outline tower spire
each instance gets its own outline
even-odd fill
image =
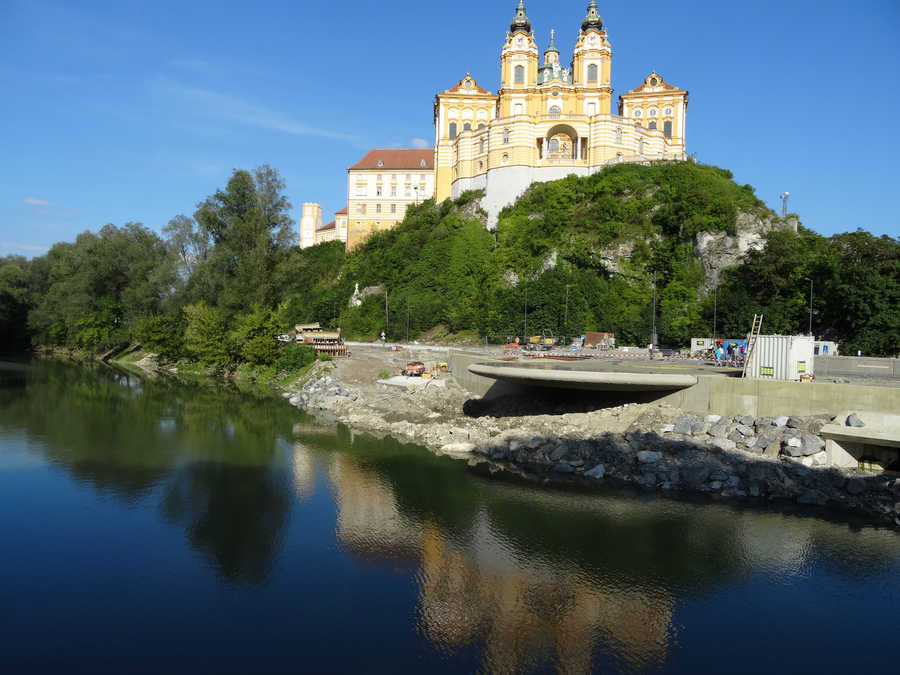
[[[593,29],[601,32],[603,28],[603,21],[599,14],[598,7],[595,0],[591,0],[587,8],[587,14],[582,23],[582,31]]]
[[[526,10],[524,0],[519,0],[514,19],[511,23],[510,28],[510,33],[522,32],[530,35],[532,31],[531,23],[526,14]]]

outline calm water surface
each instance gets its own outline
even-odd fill
[[[612,492],[590,495],[538,490],[479,479],[461,462],[434,456],[420,448],[317,425],[271,394],[240,392],[210,383],[147,382],[111,371],[44,363],[0,365],[0,673],[74,672],[111,673],[160,672],[747,672],[833,673],[897,672],[900,619],[900,534],[850,522]]]

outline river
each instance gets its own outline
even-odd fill
[[[242,391],[211,381],[145,380],[116,371],[50,362],[3,362],[0,376],[0,672],[176,673],[349,672],[730,672],[895,672],[900,611],[900,533],[849,520],[616,491],[585,494],[502,483],[478,476],[464,462],[436,456],[419,447],[358,435],[343,427],[321,426],[269,392]]]

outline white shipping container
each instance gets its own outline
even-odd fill
[[[770,335],[760,335],[749,360],[747,373],[749,378],[787,381],[791,380],[795,381],[800,380],[802,375],[814,375],[814,337],[806,335],[794,336]]]
[[[691,338],[690,354],[693,354],[715,348],[715,341],[711,338]]]

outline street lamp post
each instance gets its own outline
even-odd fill
[[[566,284],[565,289],[566,293],[565,298],[565,312],[564,325],[567,326],[568,322],[568,304],[569,292],[570,284]]]
[[[809,277],[803,277],[810,282],[809,305],[809,335],[812,336],[813,335],[812,326],[813,300],[813,279]]]

